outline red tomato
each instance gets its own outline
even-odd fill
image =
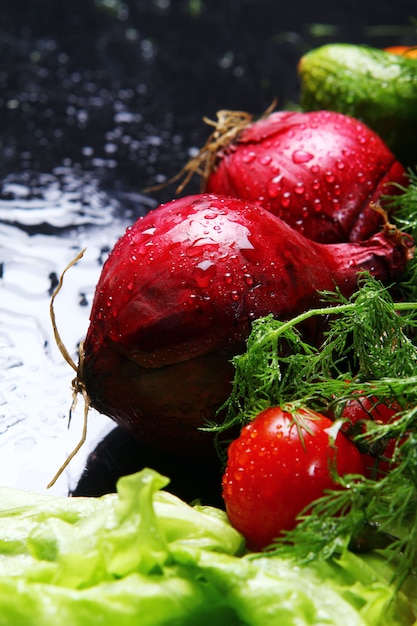
[[[378,398],[374,396],[363,396],[359,395],[357,399],[351,399],[347,401],[340,416],[343,419],[347,420],[342,428],[343,432],[349,436],[365,433],[367,428],[366,421],[370,420],[380,424],[386,424],[392,421],[401,409],[397,402],[378,402]],[[379,478],[393,467],[392,458],[396,448],[396,443],[394,438],[385,444],[381,441],[380,445],[370,443],[369,448],[363,455],[366,466],[366,475],[373,478]],[[362,447],[367,448],[366,440]]]
[[[244,535],[249,549],[256,550],[264,548],[284,531],[292,529],[296,524],[296,518],[312,501],[322,496],[325,490],[339,488],[332,475],[330,463],[334,462],[339,475],[364,473],[364,462],[360,453],[354,444],[339,431],[335,433],[333,422],[328,418],[308,410],[299,410],[296,417],[279,407],[272,407],[260,413],[253,421],[243,428],[240,436],[231,443],[228,450],[228,462],[223,478],[223,497],[231,524]]]

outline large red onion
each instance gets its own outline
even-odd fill
[[[383,281],[390,282],[402,272],[411,254],[412,242],[398,231],[386,228],[365,242],[324,245],[310,241],[265,209],[242,200],[205,194],[182,198],[160,206],[132,225],[116,244],[103,268],[92,306],[91,319],[78,372],[78,383],[82,382],[89,396],[92,406],[111,417],[141,440],[155,446],[198,454],[210,448],[211,437],[198,429],[212,418],[229,393],[232,376],[231,357],[243,350],[253,320],[270,313],[283,321],[319,303],[318,290],[333,290],[337,284],[346,297],[356,289],[358,272],[366,270]]]

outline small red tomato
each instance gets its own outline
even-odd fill
[[[250,423],[243,428],[241,434],[229,445],[227,466],[222,480],[223,496],[228,516],[233,526],[244,535],[249,549],[258,550],[267,546],[285,530],[291,530],[296,524],[296,517],[328,489],[342,488],[334,479],[332,462],[339,475],[364,473],[364,462],[360,453],[354,444],[339,431],[335,432],[333,422],[327,417],[306,409],[300,409],[295,416],[279,407],[272,407],[263,411]]]
[[[349,436],[354,436],[362,433],[366,433],[367,428],[366,421],[373,421],[379,424],[387,424],[394,420],[396,415],[401,409],[397,402],[379,402],[378,398],[374,396],[366,396],[360,395],[356,398],[349,399],[344,406],[340,416],[342,419],[346,420],[342,427],[343,432]],[[392,439],[387,442],[368,443],[365,441],[359,442],[359,446],[363,451],[363,455],[366,467],[366,475],[373,478],[379,478],[393,467],[392,458],[396,449],[396,441]]]

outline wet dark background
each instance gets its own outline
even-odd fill
[[[377,47],[416,43],[416,0],[316,2],[256,0],[7,0],[0,10],[0,199],[11,207],[3,221],[30,235],[43,234],[60,237],[47,216],[37,221],[18,218],[13,213],[23,184],[26,202],[43,199],[51,182],[62,192],[77,179],[77,190],[85,207],[91,202],[87,192],[83,195],[86,181],[106,197],[112,215],[126,225],[154,204],[173,198],[176,189],[170,187],[152,193],[148,202],[140,195],[145,187],[163,182],[178,172],[211,131],[201,118],[214,118],[218,109],[237,109],[260,115],[277,97],[280,109],[298,103],[297,62],[308,49],[333,41],[367,44]],[[159,458],[116,428],[95,448],[73,494],[97,495],[113,489],[118,476],[149,464],[172,477],[172,489],[187,500],[200,497],[209,502],[218,503],[217,467],[193,466],[175,456]],[[198,191],[198,181],[193,181],[186,192]],[[101,262],[112,242],[102,248]]]
[[[310,48],[331,41],[344,41],[381,46],[403,43],[415,43],[415,27],[411,20],[417,13],[415,0],[313,2],[263,0],[9,0],[3,4],[0,37],[0,137],[2,153],[1,172],[51,172],[62,162],[96,173],[105,185],[132,187],[136,190],[175,174],[188,157],[191,148],[202,145],[210,129],[202,122],[203,115],[213,119],[218,109],[241,109],[260,115],[276,97],[281,108],[298,99],[296,68],[299,57]],[[171,197],[172,189],[156,199]]]

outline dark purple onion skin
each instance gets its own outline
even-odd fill
[[[367,270],[383,282],[391,282],[402,272],[410,255],[411,242],[403,236],[389,234],[386,228],[365,242],[323,245],[308,240],[271,213],[254,204],[211,194],[203,194],[175,200],[159,207],[135,223],[116,244],[104,266],[97,286],[78,375],[85,385],[93,407],[110,417],[140,440],[160,450],[169,450],[191,455],[212,454],[212,435],[198,430],[209,420],[215,419],[217,411],[230,394],[233,369],[229,359],[243,351],[253,320],[271,313],[282,321],[319,304],[318,290],[334,290],[336,284],[347,297],[357,288],[358,271]]]
[[[252,123],[245,128],[233,142],[218,152],[214,168],[206,183],[206,191],[244,199],[259,204],[285,221],[307,238],[324,243],[356,242],[366,240],[381,228],[382,218],[372,207],[373,203],[384,203],[384,195],[394,195],[400,191],[394,183],[406,186],[408,182],[405,169],[378,135],[361,122],[344,114],[327,111],[305,112],[279,111]]]

